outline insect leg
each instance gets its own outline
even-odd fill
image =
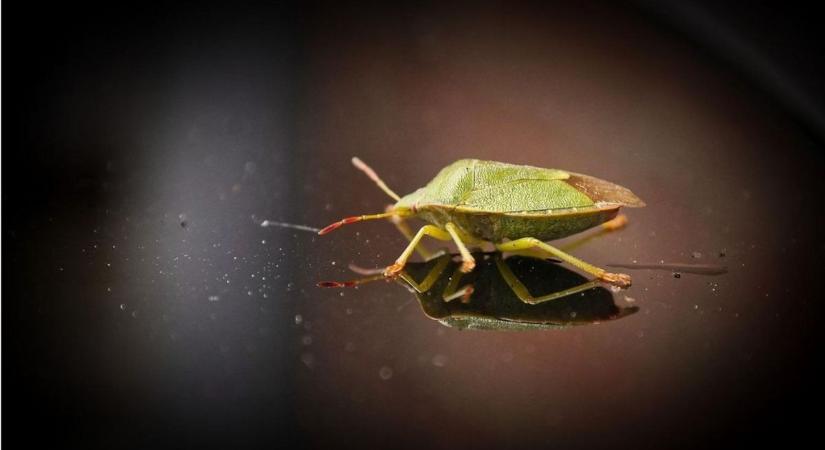
[[[524,249],[516,251],[509,251],[510,254],[515,255],[544,260],[548,260],[549,255],[544,251],[538,248],[530,248],[528,249]]]
[[[538,239],[528,237],[504,243],[496,244],[496,248],[502,252],[515,251],[537,247],[547,252],[553,256],[597,277],[602,280],[621,287],[629,287],[632,282],[630,275],[622,274],[610,273],[598,267],[592,265],[543,242]]]
[[[412,241],[414,236],[410,228],[401,216],[394,215],[389,218],[390,222],[392,222],[398,230],[408,241]],[[431,260],[434,256],[423,244],[419,243],[415,249],[424,260]],[[391,204],[388,208],[388,212],[392,208]]]
[[[409,258],[421,239],[426,235],[444,241],[448,241],[452,239],[449,233],[433,225],[426,225],[421,228],[413,238],[408,246],[398,258],[395,263],[384,270],[384,276],[395,276],[401,271]]]
[[[495,261],[500,274],[511,289],[522,302],[529,304],[537,304],[561,298],[590,289],[594,287],[598,286],[598,282],[594,280],[586,282],[574,287],[557,292],[538,297],[532,296],[527,288],[518,278],[500,256],[497,256]]]
[[[450,255],[442,255],[431,271],[430,271],[420,283],[416,282],[406,271],[399,272],[399,277],[401,278],[413,288],[416,292],[421,293],[427,292],[440,277],[447,266],[451,259]]]
[[[627,225],[628,221],[627,216],[623,214],[618,214],[617,216],[610,220],[601,224],[600,226],[602,230],[607,231],[614,231],[623,228]]]
[[[597,231],[567,244],[561,248],[562,251],[569,252],[589,242],[594,239],[611,232],[619,230],[625,227],[628,222],[627,216],[623,214],[619,214],[614,218],[600,225]]]
[[[452,223],[448,223],[444,226],[454,241],[462,257],[462,262],[461,271],[465,273],[472,271],[475,266],[475,261],[463,241],[459,234],[460,232],[456,226]]]
[[[461,279],[465,274],[461,269],[460,265],[453,273],[448,284],[442,294],[442,298],[445,302],[449,302],[460,297],[463,304],[469,302],[471,296],[474,291],[474,288],[472,284],[467,284],[459,289],[458,288]]]

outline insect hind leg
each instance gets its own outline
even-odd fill
[[[551,255],[597,277],[602,280],[620,287],[629,287],[633,281],[629,275],[617,273],[611,273],[577,258],[554,247],[538,239],[530,237],[509,241],[510,242],[496,244],[496,248],[500,251],[504,252],[517,251],[528,249],[538,248],[545,251]]]
[[[606,234],[623,229],[628,223],[628,219],[626,215],[622,214],[618,214],[617,216],[610,220],[601,224],[596,232],[581,237],[561,247],[562,251],[568,252],[588,243],[593,240],[601,237]]]

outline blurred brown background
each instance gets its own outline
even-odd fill
[[[27,10],[22,17],[52,32],[26,38],[24,46],[6,52],[3,211],[3,278],[4,438],[74,447],[268,447],[287,442],[300,447],[500,448],[505,447],[668,447],[794,439],[814,435],[813,418],[801,408],[822,398],[813,353],[820,341],[817,333],[822,217],[816,206],[823,195],[819,97],[809,81],[819,68],[801,63],[818,45],[797,45],[810,33],[804,11],[758,8],[734,21],[736,7],[695,5],[717,21],[675,5],[591,4],[311,5],[184,7],[174,10],[102,9],[74,5],[50,14]],[[443,166],[464,156],[557,168],[595,175],[628,186],[649,205],[629,212],[630,226],[577,248],[576,255],[597,265],[664,262],[727,265],[729,272],[718,277],[636,270],[631,289],[613,294],[617,304],[639,306],[640,312],[622,320],[558,331],[512,333],[456,331],[425,317],[412,295],[394,284],[377,283],[346,291],[318,290],[317,280],[354,278],[347,265],[388,265],[404,249],[404,240],[384,221],[352,225],[322,238],[303,231],[259,226],[264,219],[319,227],[345,216],[382,211],[389,199],[348,162],[354,154],[371,164],[394,190],[404,194],[426,183]],[[754,25],[775,20],[776,40],[749,41]],[[793,49],[797,57],[772,58],[778,48]]]

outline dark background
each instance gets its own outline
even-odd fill
[[[656,447],[801,441],[818,436],[815,408],[823,398],[818,367],[822,219],[823,31],[813,11],[781,2],[741,5],[725,2],[502,4],[323,4],[154,6],[148,4],[27,6],[3,10],[3,443],[91,448],[269,447],[288,442],[296,446],[487,447]],[[346,264],[386,265],[402,250],[401,240],[386,223],[366,224],[319,239],[306,232],[259,227],[263,218],[319,226],[344,216],[381,210],[387,199],[348,164],[357,153],[400,191],[410,191],[454,159],[468,156],[582,171],[630,186],[649,206],[632,212],[629,229],[591,244],[578,254],[593,262],[698,262],[726,264],[730,273],[714,278],[635,270],[633,288],[614,297],[640,307],[640,313],[613,323],[552,332],[474,334],[447,329],[423,316],[403,288],[381,283],[354,291],[318,291],[315,280],[350,278]]]

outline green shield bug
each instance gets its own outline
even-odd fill
[[[528,255],[558,258],[606,282],[623,287],[631,286],[631,277],[625,274],[608,272],[549,245],[545,241],[563,238],[599,225],[611,227],[625,218],[617,214],[622,206],[641,207],[646,205],[627,188],[590,176],[559,170],[472,159],[459,160],[442,169],[426,186],[402,197],[391,190],[370,167],[355,157],[351,162],[366,174],[386,193],[396,201],[385,213],[348,217],[323,228],[318,234],[324,235],[344,225],[366,220],[391,218],[410,240],[410,244],[392,265],[384,269],[384,276],[391,277],[398,275],[425,235],[444,241],[454,241],[462,257],[462,272],[471,272],[476,262],[467,247],[491,242],[498,251]],[[403,219],[417,217],[429,222],[413,236],[403,223]]]

